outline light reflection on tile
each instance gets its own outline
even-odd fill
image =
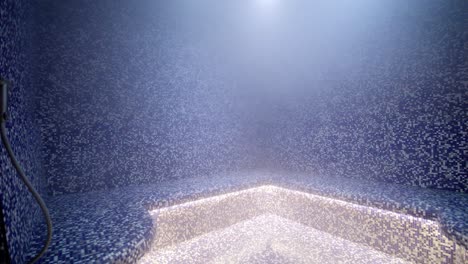
[[[165,255],[163,248],[172,246],[173,256],[169,257],[170,261],[161,260],[155,263],[201,263],[207,259],[184,259],[178,249],[178,243],[182,247],[186,247],[184,242],[198,236],[211,237],[217,241],[217,236],[209,234],[223,228],[227,230],[228,226],[267,214],[280,216],[310,229],[319,230],[333,236],[339,237],[415,263],[462,263],[463,259],[454,257],[459,249],[455,242],[445,236],[437,222],[347,202],[269,185],[198,200],[175,206],[154,210],[151,214],[157,226],[156,237],[150,257],[144,257],[145,262],[150,258],[160,259],[159,254]],[[208,239],[202,239],[206,244],[194,243],[198,246],[191,245],[189,256],[200,254],[208,254],[212,258],[217,258],[217,249],[207,253],[211,245],[216,244]],[[251,254],[261,253],[264,249],[260,248],[255,249],[251,248]],[[299,252],[303,258],[307,258],[311,252]],[[226,238],[224,243],[239,243]],[[240,243],[246,243],[250,238],[244,238]],[[329,255],[329,261],[339,261]],[[233,252],[233,258],[238,257],[238,253]],[[233,263],[242,263],[239,258]],[[349,252],[352,256],[357,252]]]

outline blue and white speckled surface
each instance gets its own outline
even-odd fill
[[[188,1],[170,2],[141,1],[137,4],[111,0],[91,1],[87,0],[69,1],[41,0],[41,75],[40,115],[49,190],[53,194],[82,192],[136,184],[149,183],[232,170],[266,167],[395,183],[464,192],[468,191],[467,162],[467,130],[466,110],[468,75],[466,43],[467,2],[463,0],[442,1],[438,0],[388,0],[378,4],[369,0],[354,1],[352,7],[341,1],[317,1],[316,5],[302,1],[282,3],[277,17],[260,21],[262,13],[248,3],[205,0],[192,5]]]
[[[6,126],[13,149],[19,161],[33,184],[40,193],[45,194],[45,181],[43,173],[42,158],[39,127],[34,117],[37,109],[37,102],[36,98],[37,86],[34,85],[33,46],[32,12],[33,8],[30,1],[12,0],[1,0],[0,5],[0,77],[10,81],[9,98],[9,120]],[[21,263],[25,261],[24,254],[30,247],[35,225],[41,219],[39,208],[35,204],[34,200],[18,177],[10,161],[2,144],[0,142],[0,196],[3,206],[2,210],[7,231],[6,235],[10,255],[13,263]]]
[[[466,222],[468,215],[468,196],[463,194],[412,187],[403,188],[399,185],[368,182],[340,178],[320,177],[316,175],[300,175],[288,173],[271,173],[264,171],[247,172],[218,175],[210,177],[198,177],[152,185],[145,185],[120,188],[110,191],[101,191],[82,194],[73,194],[54,197],[50,204],[56,230],[51,249],[42,261],[46,263],[68,263],[72,261],[76,263],[98,263],[116,259],[132,262],[146,250],[152,238],[153,224],[148,210],[167,206],[214,195],[266,184],[270,184],[340,199],[356,203],[408,214],[438,221],[449,237],[466,246],[468,245],[468,226]],[[41,240],[37,237],[36,242]]]
[[[359,264],[408,264],[412,263],[402,259],[350,241],[272,214],[264,214],[237,223],[226,228],[218,229],[175,245],[162,248],[153,246],[153,250],[145,255],[138,263],[142,264],[167,263],[214,264],[221,263],[254,264],[340,264],[348,263]]]
[[[318,1],[319,6],[304,6],[306,1],[287,1],[292,6],[280,9],[292,18],[284,26],[264,31],[270,20],[261,20],[254,6],[239,7],[236,2],[212,5],[217,0],[203,0],[194,6],[187,2],[141,0],[138,4],[122,0],[38,0],[31,6],[24,1],[1,1],[0,44],[2,48],[0,73],[13,82],[12,117],[8,128],[14,149],[29,176],[41,192],[56,195],[75,193],[51,198],[50,205],[57,231],[47,260],[89,261],[106,257],[129,260],[136,257],[146,244],[134,244],[151,236],[151,223],[145,211],[148,205],[192,198],[272,180],[271,176],[220,176],[222,171],[237,171],[263,167],[296,172],[273,177],[279,184],[385,208],[438,219],[449,235],[466,244],[467,144],[466,102],[468,98],[467,34],[466,29],[468,2],[463,0],[423,0],[353,1],[353,6],[335,7],[346,3],[339,1]],[[14,263],[21,263],[30,243],[33,230],[39,212],[12,169],[2,148],[0,154],[2,198],[10,249]],[[29,13],[32,9],[36,18],[34,32],[38,41],[33,44]],[[28,55],[33,50],[38,60],[33,63]],[[37,120],[40,126],[40,137],[34,128]],[[410,185],[459,193],[415,188]]]

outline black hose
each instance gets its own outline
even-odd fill
[[[2,117],[0,117],[1,121],[1,138],[4,145],[7,151],[11,161],[13,165],[18,173],[20,178],[27,187],[30,192],[33,196],[39,205],[45,218],[47,225],[47,238],[45,243],[43,247],[39,253],[33,258],[29,262],[30,264],[37,262],[44,254],[48,248],[51,242],[52,236],[52,224],[50,216],[47,208],[43,200],[39,194],[35,189],[31,183],[27,178],[15,156],[13,152],[7,137],[6,129],[5,124],[5,119]]]

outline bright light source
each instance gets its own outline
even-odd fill
[[[277,4],[279,0],[254,0],[258,2],[258,5],[262,6],[266,8],[271,7],[277,5]]]
[[[274,22],[276,23],[279,22],[279,18],[280,4],[281,4],[280,0],[252,0],[251,4],[252,4],[253,7],[252,14],[254,18],[257,22],[268,22],[268,26],[271,27],[271,23]]]

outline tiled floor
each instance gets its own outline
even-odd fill
[[[210,263],[283,263],[325,264],[352,263],[356,264],[365,263],[380,263],[384,264],[397,263],[411,263],[375,250],[369,247],[351,242],[329,234],[271,214],[266,214],[238,223],[229,227],[211,232],[176,245],[160,249],[155,247],[138,262],[142,264],[161,263],[197,263],[201,264]]]

